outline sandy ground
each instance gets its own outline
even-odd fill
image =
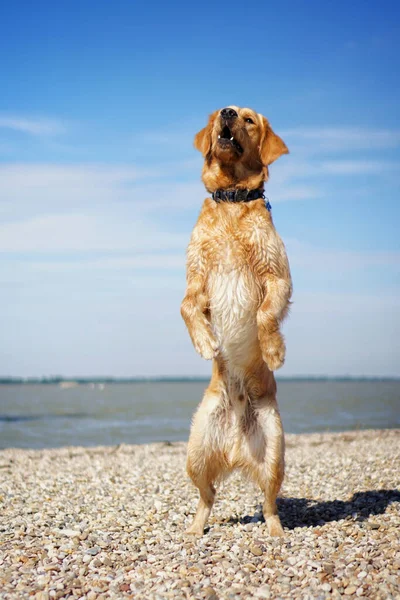
[[[286,535],[282,540],[269,537],[261,513],[261,493],[253,484],[234,475],[220,487],[208,529],[202,538],[192,538],[184,533],[195,511],[198,495],[185,474],[185,443],[89,448],[67,448],[35,451],[10,449],[0,452],[0,599],[34,598],[42,600],[53,598],[109,599],[220,598],[319,598],[361,597],[389,599],[400,597],[400,430],[350,432],[335,434],[287,435],[286,477],[278,507]]]

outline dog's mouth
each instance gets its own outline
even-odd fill
[[[218,143],[223,147],[233,147],[239,154],[243,153],[243,148],[239,143],[234,137],[229,127],[225,125],[218,136]]]

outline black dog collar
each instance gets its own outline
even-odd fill
[[[248,190],[248,189],[227,190],[219,189],[212,193],[212,198],[217,202],[247,202],[261,198],[265,198],[263,189]]]

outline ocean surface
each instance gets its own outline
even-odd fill
[[[86,384],[64,390],[58,385],[0,385],[0,447],[39,448],[79,445],[84,446],[187,440],[192,415],[206,387],[206,382],[143,382],[124,384]],[[321,432],[371,428],[391,428],[400,427],[400,381],[296,381],[278,381],[278,399],[285,431],[289,433]]]

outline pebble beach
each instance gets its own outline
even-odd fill
[[[185,471],[186,444],[182,442],[104,447],[69,447],[41,450],[6,449],[0,452],[0,598],[6,600],[32,598],[36,600],[64,599],[98,600],[131,598],[156,599],[284,599],[370,598],[386,600],[400,598],[400,429],[337,433],[286,435],[286,475],[279,502],[279,511],[285,532],[285,538],[270,538],[261,515],[261,493],[252,483],[235,474],[219,486],[217,497],[205,535],[196,539],[184,533],[195,512],[198,496]]]

